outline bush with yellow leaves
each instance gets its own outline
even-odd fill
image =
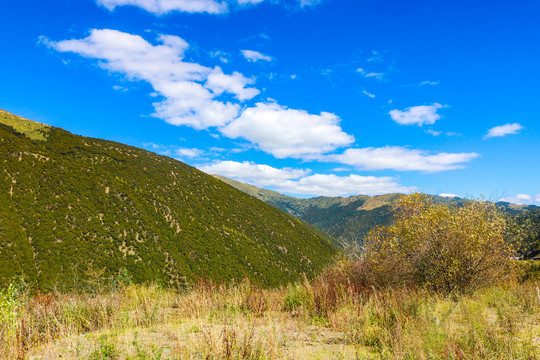
[[[424,194],[416,193],[401,198],[396,207],[396,221],[392,226],[375,228],[367,236],[362,260],[374,284],[385,286],[407,285],[426,286],[432,290],[446,294],[468,293],[498,281],[508,273],[510,259],[514,251],[513,246],[504,240],[508,221],[506,215],[493,202],[483,201],[467,201],[459,206],[447,204],[436,204]]]

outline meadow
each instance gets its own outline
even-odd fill
[[[204,280],[189,288],[166,289],[154,284],[137,285],[129,283],[129,277],[121,275],[113,279],[88,285],[87,291],[61,294],[30,294],[21,282],[15,282],[2,292],[0,304],[1,328],[0,339],[1,359],[163,359],[535,359],[540,358],[540,303],[538,265],[533,264],[517,278],[465,295],[449,297],[422,288],[402,287],[377,290],[335,275],[344,265],[340,264],[311,281],[306,280],[277,289],[263,289],[246,281],[226,285]]]

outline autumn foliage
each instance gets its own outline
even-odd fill
[[[362,260],[374,283],[380,285],[411,285],[426,286],[433,290],[447,294],[468,293],[497,281],[506,274],[513,247],[504,240],[507,224],[507,217],[494,203],[486,201],[469,201],[460,206],[441,204],[435,204],[425,195],[417,193],[407,196],[403,196],[398,203],[395,223],[388,227],[380,227],[372,230],[366,239]]]

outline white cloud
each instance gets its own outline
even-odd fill
[[[274,184],[277,182],[290,179],[297,179],[308,175],[310,171],[308,170],[288,168],[279,169],[266,165],[262,165],[251,162],[220,161],[208,165],[200,166],[199,169],[209,174],[218,174],[227,177],[233,178],[237,180],[250,183],[254,185],[263,186]]]
[[[226,53],[218,50],[219,51],[214,51],[210,53],[210,56],[214,58],[218,58],[222,63],[228,63],[229,61],[228,56],[230,56]]]
[[[195,148],[179,148],[175,150],[176,154],[177,155],[181,157],[194,158],[200,157],[206,153],[203,150]]]
[[[387,193],[401,192],[408,193],[416,189],[413,187],[405,187],[401,185],[392,177],[361,176],[357,175],[339,176],[332,174],[318,174],[308,175],[310,170],[294,169],[289,168],[279,169],[267,165],[263,165],[247,162],[224,161],[199,167],[202,171],[212,174],[217,174],[260,187],[265,187],[280,192],[292,194],[316,196],[343,196],[360,194],[375,195]]]
[[[228,9],[227,3],[210,0],[97,0],[97,3],[111,11],[120,6],[130,5],[139,7],[149,12],[159,15],[165,14],[170,12],[177,11],[192,13],[200,13],[219,14],[226,13]]]
[[[229,150],[229,149],[218,147],[211,147],[209,150],[212,152],[217,153],[221,153],[228,152]]]
[[[174,12],[201,13],[216,14],[224,14],[228,13],[231,7],[241,8],[256,5],[261,3],[266,0],[96,0],[97,3],[112,12],[116,7],[127,6],[135,6],[147,11],[156,15],[162,15]],[[298,0],[298,6],[302,8],[319,4],[323,0]],[[287,5],[287,1],[274,0],[270,3],[277,4],[282,3]]]
[[[444,197],[452,198],[459,197],[457,194],[449,193],[440,193],[439,196]]]
[[[257,103],[255,107],[245,109],[241,116],[220,129],[223,134],[231,138],[244,138],[258,145],[260,149],[279,158],[291,157],[302,158],[325,153],[354,142],[354,137],[345,133],[339,125],[340,119],[334,114],[323,112],[319,115],[310,114],[303,110],[288,109],[275,103]]]
[[[425,85],[435,86],[439,84],[439,82],[437,81],[422,81],[420,84],[420,86],[427,86]]]
[[[250,50],[242,50],[241,52],[244,57],[250,62],[256,62],[260,60],[267,61],[272,61],[272,57],[268,56],[256,51]]]
[[[432,154],[423,150],[415,150],[397,146],[387,146],[380,148],[354,148],[348,149],[342,154],[334,155],[330,155],[320,158],[325,160],[335,161],[365,170],[376,170],[391,169],[399,171],[413,171],[436,172],[463,168],[465,163],[470,161],[479,155],[475,153],[444,153]]]
[[[345,167],[337,167],[330,170],[333,172],[337,172],[350,171],[350,169]]]
[[[184,61],[184,53],[189,47],[188,43],[178,36],[162,35],[158,37],[160,45],[153,45],[139,36],[112,30],[92,30],[87,38],[53,42],[45,40],[45,43],[60,52],[73,52],[85,57],[101,60],[98,65],[107,70],[123,74],[131,80],[143,80],[149,82],[157,93],[165,98],[161,102],[153,103],[156,111],[153,115],[175,125],[186,125],[199,129],[224,125],[239,115],[240,105],[215,99],[224,92],[234,94],[239,101],[250,99],[260,92],[256,89],[246,87],[254,82],[236,71],[231,75],[225,75],[219,67],[212,68]]]
[[[369,78],[371,77],[379,79],[382,79],[383,75],[383,73],[379,73],[371,72],[370,73],[366,73],[364,76]]]
[[[389,112],[392,119],[399,124],[404,125],[414,125],[421,126],[425,124],[431,125],[435,123],[441,116],[437,114],[437,110],[448,106],[437,103],[434,104],[427,106],[426,105],[409,107],[402,111],[396,109]]]
[[[518,123],[510,123],[503,125],[494,127],[488,130],[487,134],[484,137],[484,139],[487,139],[495,137],[503,137],[507,135],[517,134],[519,131],[523,129],[523,126]]]
[[[370,78],[374,78],[380,80],[382,80],[384,75],[383,73],[369,72],[362,68],[358,68],[357,71],[357,72],[361,74],[365,77]]]
[[[173,125],[186,125],[198,129],[219,126],[223,125],[235,118],[238,114],[240,107],[238,104],[225,103],[214,100],[214,95],[200,84],[192,82],[179,82],[174,84],[167,84],[168,89],[163,88],[161,92],[166,99],[158,103],[153,104],[156,110],[153,115],[164,120]]]
[[[536,195],[536,197],[526,194],[517,194],[515,195],[510,197],[506,197],[500,200],[501,201],[522,205],[531,205],[535,203],[540,203],[540,194]]]
[[[184,125],[199,129],[217,127],[222,134],[231,138],[244,138],[262,150],[280,158],[289,157],[302,158],[323,154],[354,142],[354,138],[341,130],[339,117],[323,111],[320,115],[310,114],[303,110],[288,109],[275,103],[258,103],[254,107],[242,108],[240,102],[250,99],[259,94],[259,90],[249,86],[255,81],[237,72],[225,75],[220,67],[211,68],[195,63],[184,61],[184,53],[190,48],[187,42],[176,36],[160,35],[158,39],[161,44],[154,45],[139,36],[112,30],[92,30],[87,38],[53,42],[44,38],[40,41],[61,52],[73,52],[85,57],[99,60],[99,66],[112,72],[120,73],[130,80],[140,80],[149,82],[154,90],[150,96],[163,98],[154,104],[155,111],[153,115],[175,125]],[[236,101],[222,99],[224,92],[236,96]]]
[[[446,136],[455,137],[459,137],[464,136],[460,133],[454,132],[448,132],[438,131],[431,129],[426,129],[425,132],[434,136],[439,136],[442,134]]]
[[[123,87],[118,85],[114,85],[113,88],[115,90],[124,92],[128,91],[128,88]]]
[[[241,5],[254,5],[260,3],[265,0],[237,0],[237,3]]]
[[[222,72],[221,68],[215,67],[208,75],[205,86],[213,91],[215,95],[220,95],[224,92],[235,94],[237,99],[242,101],[250,99],[254,97],[260,93],[260,91],[254,88],[246,88],[246,86],[254,83],[254,79],[248,79],[238,72],[233,72],[233,75],[227,75]]]
[[[371,98],[375,98],[375,94],[370,93],[365,90],[363,90],[363,94]]]
[[[442,134],[442,131],[436,131],[432,129],[428,129],[426,130],[425,131],[425,132],[434,136],[438,136]]]
[[[149,143],[143,143],[143,145],[145,148],[160,149],[162,148],[162,145],[158,144],[156,144],[151,142]]]
[[[332,174],[315,174],[295,181],[287,181],[275,187],[279,191],[294,194],[298,194],[318,196],[346,196],[362,194],[369,195],[376,195],[399,192],[402,193],[409,193],[414,191],[416,187],[405,187],[399,184],[394,177],[389,177],[361,176],[352,174],[348,176],[339,176]]]
[[[312,6],[319,4],[322,0],[299,0],[300,5],[301,7]]]

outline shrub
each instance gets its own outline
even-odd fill
[[[376,285],[400,285],[407,284],[424,285],[433,290],[447,294],[471,292],[496,281],[506,272],[514,248],[504,240],[508,218],[492,202],[482,201],[467,201],[461,206],[442,204],[435,204],[425,195],[417,193],[407,196],[403,196],[397,204],[395,223],[388,227],[380,227],[371,231],[366,239],[363,260],[366,264]]]

